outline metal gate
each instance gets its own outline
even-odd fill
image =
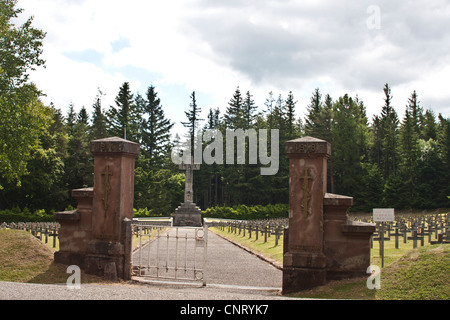
[[[206,285],[205,269],[207,257],[207,247],[208,227],[206,223],[204,227],[179,227],[167,226],[145,222],[132,223],[133,237],[133,241],[138,243],[138,249],[135,250],[132,259],[132,270],[134,276],[156,279],[177,280],[201,282]]]

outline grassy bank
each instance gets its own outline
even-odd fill
[[[65,283],[70,275],[66,273],[67,266],[56,264],[52,261],[55,250],[49,246],[44,244],[29,233],[25,231],[2,229],[0,232],[0,281],[49,284]],[[82,272],[81,277],[82,283],[95,282],[102,281],[103,278],[87,275]]]

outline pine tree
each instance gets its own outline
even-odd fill
[[[440,113],[438,116],[439,121],[437,138],[438,142],[438,145],[443,165],[443,172],[442,177],[443,181],[450,181],[450,118],[444,118]],[[450,207],[450,183],[443,183],[439,190],[440,196],[439,198],[443,201],[439,205],[443,207]]]
[[[75,124],[77,116],[75,111],[74,104],[71,102],[69,106],[68,112],[66,118],[66,126],[67,124],[69,134],[72,134]]]
[[[381,124],[381,143],[382,171],[386,180],[392,174],[396,173],[398,161],[397,147],[398,135],[398,122],[399,124],[397,113],[391,104],[392,100],[391,90],[387,82],[383,90],[385,94],[385,105],[382,107],[380,120]]]
[[[191,99],[190,107],[189,111],[185,111],[185,114],[188,120],[187,122],[182,122],[183,126],[189,129],[189,136],[191,143],[191,150],[194,150],[194,145],[196,130],[199,129],[199,121],[203,121],[203,119],[199,118],[199,116],[202,110],[197,105],[195,91],[193,91],[190,97]]]
[[[115,99],[116,107],[111,106],[107,113],[108,129],[108,135],[120,137],[130,141],[139,142],[138,129],[139,111],[136,105],[131,92],[129,83],[125,82],[121,87],[117,96]]]
[[[414,91],[411,96],[406,107],[404,117],[399,130],[399,146],[400,164],[399,173],[403,182],[402,194],[401,192],[396,195],[400,198],[405,198],[410,199],[409,206],[414,207],[418,198],[416,193],[417,179],[417,169],[418,159],[420,154],[417,115],[418,105],[416,92]]]
[[[152,85],[147,90],[145,102],[143,106],[143,115],[144,115],[141,147],[146,158],[148,158],[151,167],[155,166],[162,167],[163,159],[168,156],[168,152],[170,140],[170,131],[173,127],[174,124],[168,119],[166,119],[161,103],[160,99],[157,95],[156,88]]]
[[[268,99],[267,97],[264,103],[264,104],[266,107],[265,113],[268,120],[267,124],[268,128],[272,128],[272,117],[270,116],[273,112],[275,100],[273,96],[273,92],[271,90],[269,93]],[[260,118],[262,118],[261,116]]]
[[[83,106],[78,114],[77,119],[77,123],[81,123],[88,127],[89,118],[87,112],[86,108]]]
[[[320,120],[320,116],[322,109],[322,104],[320,91],[317,87],[310,99],[310,103],[307,107],[308,113],[305,120],[305,134],[309,136],[314,136],[312,137],[321,138],[317,135],[319,135]]]
[[[244,116],[244,109],[243,111],[244,102],[240,90],[238,86],[233,95],[233,96],[228,103],[228,107],[227,107],[225,116],[224,116],[227,127],[231,129],[239,129],[237,128],[243,129],[247,120]],[[250,113],[247,115],[250,116]]]
[[[248,129],[252,127],[256,118],[257,115],[255,113],[257,109],[257,107],[254,102],[253,97],[250,93],[250,91],[247,91],[245,98],[243,102],[242,111],[243,125],[242,129]]]
[[[293,139],[297,136],[299,135],[295,127],[295,107],[298,101],[295,101],[292,91],[290,91],[287,98],[284,103],[284,112],[286,116],[287,120],[287,138],[288,140]]]
[[[207,123],[205,128],[208,129],[218,129],[219,127],[220,121],[219,116],[220,118],[220,112],[219,108],[214,109],[210,108],[207,118]]]
[[[355,197],[355,205],[357,205],[362,197],[362,189],[356,186],[364,186],[364,173],[362,160],[366,157],[366,151],[367,125],[363,125],[368,121],[365,115],[365,110],[361,102],[357,98],[352,100],[347,94],[338,99],[333,105],[333,114],[334,116],[332,125],[333,143],[333,155],[334,175],[336,190],[339,194],[343,194],[350,195]]]
[[[422,124],[421,133],[421,138],[427,141],[430,139],[436,140],[437,138],[437,125],[434,112],[430,109],[427,109],[424,115]]]
[[[420,137],[420,132],[423,121],[423,110],[419,105],[418,96],[415,89],[408,100],[408,107],[409,113],[412,119],[414,130],[417,134],[419,139]]]
[[[92,125],[90,129],[90,139],[95,140],[105,138],[107,137],[107,125],[106,118],[102,109],[101,98],[103,95],[102,91],[99,89],[93,106],[92,121]]]
[[[72,132],[69,134],[69,138],[67,150],[69,155],[65,162],[65,178],[68,190],[92,186],[93,180],[92,174],[93,170],[93,165],[92,156],[89,150],[88,121],[86,112],[81,109],[79,113],[75,115],[76,121],[73,126]]]

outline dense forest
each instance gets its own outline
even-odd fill
[[[183,199],[184,174],[171,160],[172,148],[186,139],[208,129],[221,130],[225,141],[227,129],[279,129],[280,166],[277,175],[265,176],[260,174],[261,164],[203,164],[194,177],[194,201],[203,209],[214,206],[262,205],[288,202],[288,159],[284,153],[284,142],[303,136],[311,136],[329,141],[332,145],[332,156],[329,162],[328,192],[352,196],[355,200],[354,210],[370,211],[373,207],[416,208],[450,207],[450,119],[434,113],[432,109],[422,109],[416,90],[405,98],[404,115],[398,115],[392,103],[392,95],[389,83],[380,88],[380,95],[384,95],[384,102],[378,115],[369,120],[361,97],[331,97],[317,89],[312,94],[308,104],[300,106],[291,90],[285,97],[269,92],[263,106],[257,106],[250,91],[242,92],[238,86],[222,107],[206,110],[207,118],[201,120],[202,108],[196,100],[195,91],[186,101],[186,122],[182,122],[189,134],[181,137],[173,130],[174,123],[165,115],[163,105],[154,86],[150,85],[144,95],[134,93],[126,81],[119,89],[113,106],[103,106],[101,89],[93,100],[92,111],[70,105],[67,112],[62,112],[61,106],[45,105],[40,100],[42,94],[35,85],[28,81],[28,71],[45,63],[40,57],[45,33],[32,27],[31,17],[23,26],[15,27],[8,21],[22,12],[15,8],[15,1],[0,0],[4,8],[0,22],[2,45],[0,67],[0,209],[18,208],[60,210],[76,205],[70,195],[71,189],[93,186],[93,158],[89,151],[89,141],[109,136],[118,136],[141,144],[141,153],[136,162],[135,177],[135,208],[147,208],[150,215],[170,215]]]

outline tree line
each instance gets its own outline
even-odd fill
[[[198,103],[194,90],[186,104],[186,121],[182,123],[189,132],[186,138],[173,133],[174,123],[166,116],[156,88],[151,84],[144,95],[133,93],[128,82],[122,84],[115,99],[115,106],[102,106],[103,93],[99,89],[90,114],[84,106],[79,111],[71,104],[65,114],[56,106],[43,104],[39,98],[43,95],[34,84],[28,81],[29,71],[46,63],[40,58],[45,32],[32,27],[32,17],[18,28],[10,22],[22,12],[15,8],[16,0],[0,0],[2,7],[0,23],[2,45],[0,69],[0,209],[18,208],[60,210],[76,205],[70,195],[70,190],[93,185],[93,158],[89,150],[89,141],[110,136],[118,136],[141,144],[141,153],[136,161],[135,178],[135,208],[146,208],[150,215],[169,214],[183,201],[184,175],[172,161],[170,156],[174,147],[183,141],[209,129],[219,130],[226,141],[226,129],[279,129],[279,169],[277,175],[265,176],[260,174],[261,164],[222,164],[203,165],[194,175],[194,200],[202,209],[217,206],[288,204],[289,170],[288,159],[284,153],[284,142],[307,135],[329,141],[332,145],[332,156],[329,162],[327,191],[355,197],[354,210],[370,210],[374,207],[415,208],[450,207],[450,119],[436,114],[430,109],[423,110],[415,90],[405,101],[405,113],[401,119],[392,104],[391,88],[386,83],[383,89],[384,103],[379,113],[369,121],[363,101],[358,97],[351,97],[347,94],[334,98],[315,89],[307,106],[299,106],[291,90],[286,97],[269,92],[263,106],[257,106],[250,91],[242,92],[238,86],[231,96],[222,115],[219,107],[207,110],[206,120],[201,118],[202,106]],[[302,118],[295,115],[302,109],[307,111]],[[268,148],[270,153],[272,146],[270,142]]]
[[[44,107],[52,118],[47,129],[41,131],[36,147],[32,151],[26,167],[27,173],[20,178],[20,186],[15,179],[9,182],[2,176],[2,208],[25,207],[32,209],[60,210],[75,204],[69,195],[71,189],[93,186],[93,158],[89,150],[89,141],[111,136],[118,136],[141,144],[141,153],[136,161],[135,178],[135,208],[147,208],[149,214],[168,215],[183,201],[184,173],[170,160],[173,146],[208,129],[220,130],[226,143],[226,129],[279,129],[279,172],[272,176],[260,175],[261,164],[203,164],[194,177],[194,200],[203,209],[216,206],[257,205],[288,203],[289,170],[288,159],[284,153],[284,142],[307,135],[329,141],[332,145],[332,156],[329,160],[328,191],[355,197],[354,210],[370,210],[375,207],[414,208],[448,207],[450,191],[450,119],[435,115],[431,109],[422,110],[415,90],[406,102],[404,117],[400,120],[392,104],[392,94],[388,83],[383,88],[385,98],[380,113],[369,122],[363,101],[358,97],[343,96],[333,100],[328,94],[322,95],[318,88],[312,94],[304,117],[296,118],[297,101],[291,91],[286,98],[269,93],[263,108],[256,106],[250,90],[243,94],[238,86],[232,95],[222,116],[219,108],[208,110],[206,119],[201,119],[201,110],[193,91],[186,112],[186,122],[182,122],[189,132],[187,137],[173,136],[173,123],[166,116],[156,89],[152,84],[144,95],[132,93],[128,82],[124,82],[115,98],[115,106],[102,107],[103,93],[99,90],[89,115],[84,106],[77,112],[71,104],[66,114],[54,106]],[[245,148],[248,156],[248,141]]]

